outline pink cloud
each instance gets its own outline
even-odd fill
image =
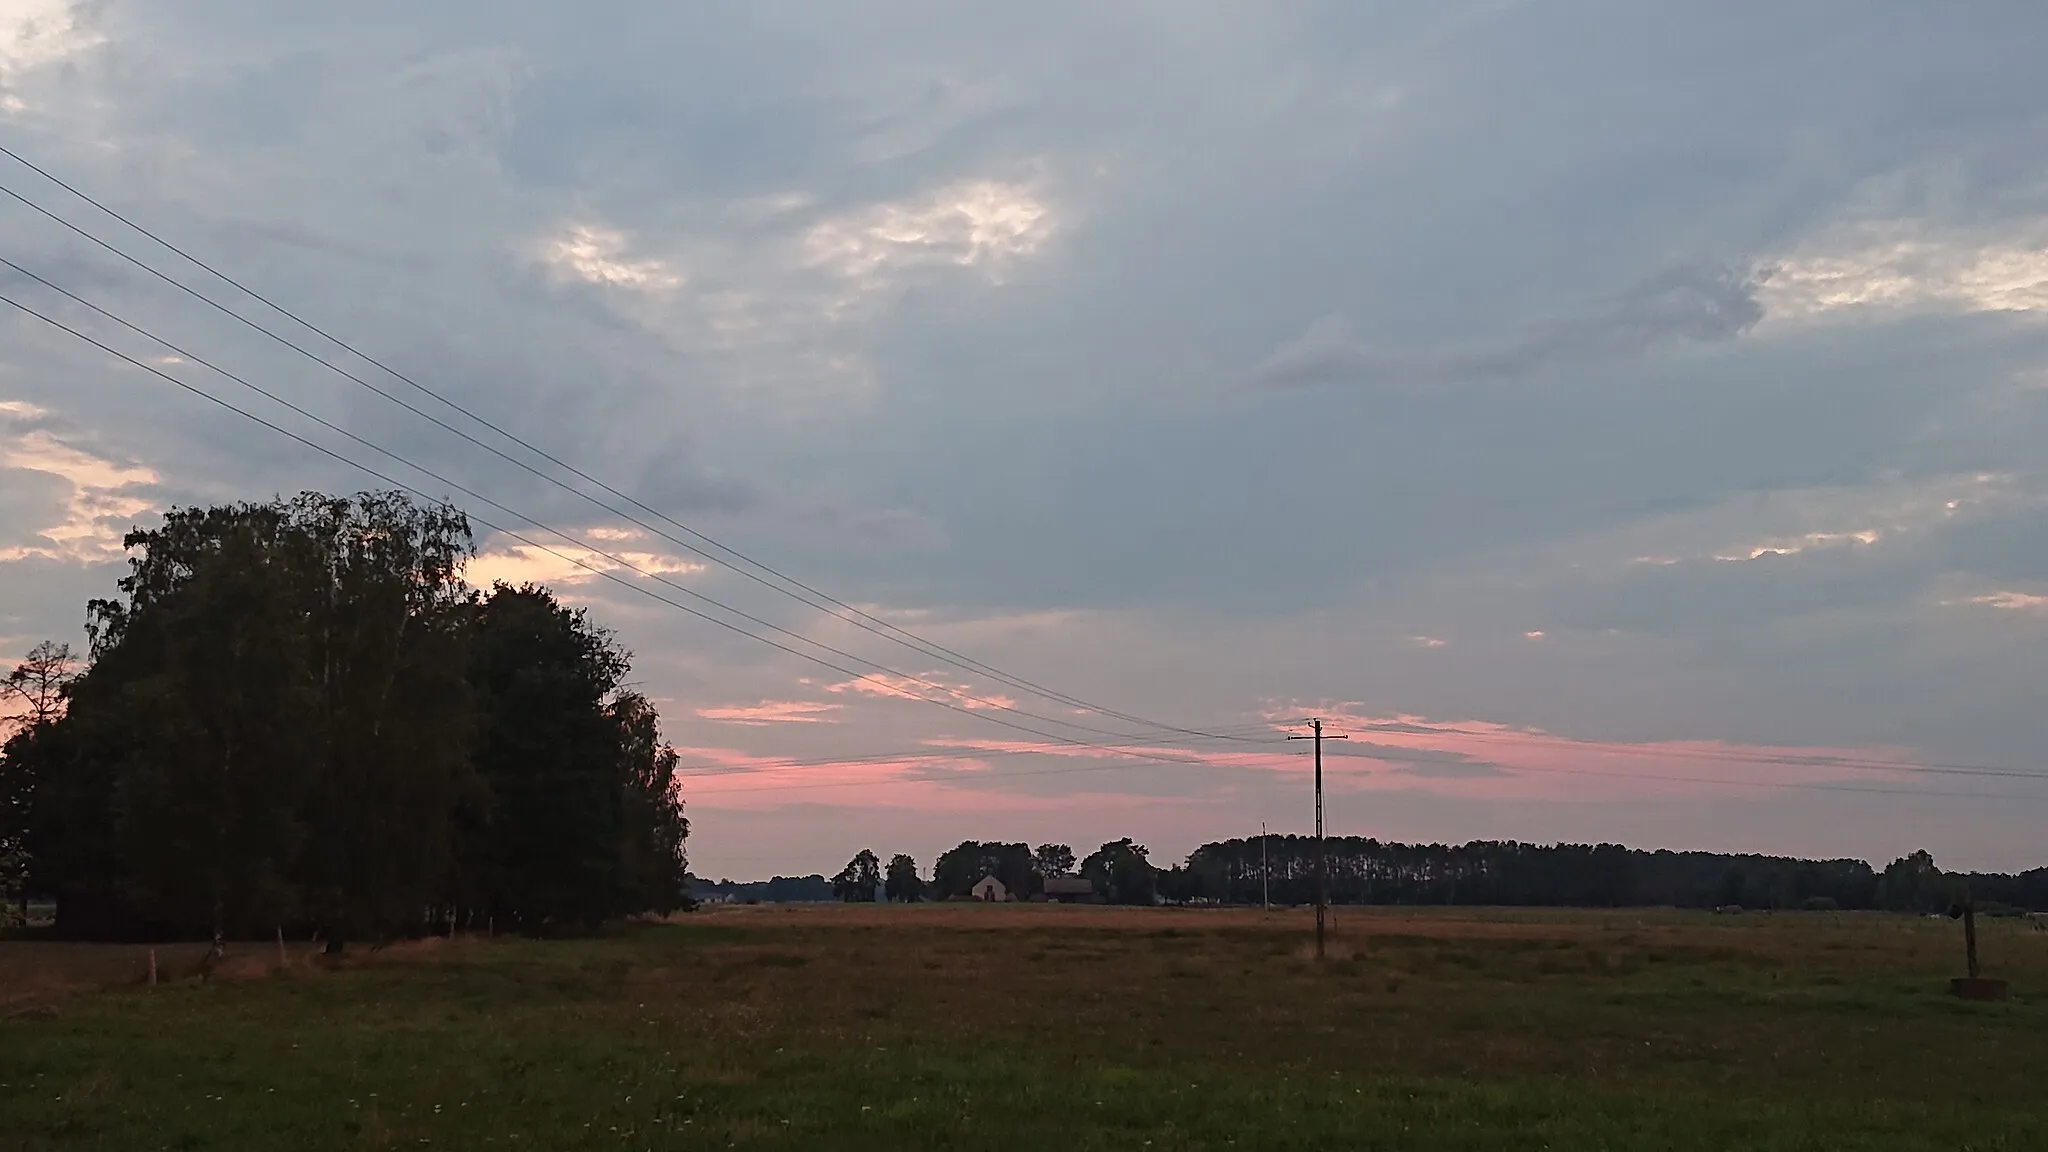
[[[1348,791],[1398,786],[1484,800],[1614,801],[1713,794],[1738,795],[1785,787],[1895,788],[1912,783],[1917,766],[1907,750],[1885,747],[1771,745],[1709,740],[1635,741],[1585,741],[1538,729],[1481,721],[1438,721],[1410,715],[1378,715],[1339,707],[1324,714],[1326,733],[1346,735],[1345,744],[1326,744],[1326,774]]]
[[[1269,713],[1273,731],[1256,743],[1193,746],[1173,742],[1069,744],[1034,739],[950,738],[925,740],[926,750],[788,760],[723,749],[686,749],[685,797],[705,807],[763,809],[795,804],[930,811],[1026,812],[1059,810],[1216,804],[1260,777],[1305,781],[1313,765],[1305,741],[1283,746],[1281,737],[1307,731],[1287,720],[1307,710],[1294,706]],[[1753,797],[1784,787],[1908,790],[1918,782],[1911,754],[1897,748],[1792,746],[1703,740],[1593,741],[1487,721],[1446,721],[1339,706],[1323,710],[1327,733],[1348,738],[1325,744],[1325,785],[1332,795],[1394,790],[1484,801],[1622,802],[1707,796]],[[1176,764],[1218,770],[1190,778],[1185,794],[1166,798],[1119,791],[1119,769]],[[961,787],[966,783],[1038,776],[1059,777],[1063,785],[1053,797],[1005,787]]]
[[[696,708],[696,715],[704,719],[753,726],[795,723],[808,724],[837,722],[829,715],[843,708],[840,704],[809,701],[779,701],[765,700],[755,705]]]
[[[1144,808],[1168,804],[1209,802],[1209,797],[1191,795],[1184,800],[1126,794],[1117,790],[1114,772],[1119,767],[1176,763],[1231,768],[1277,767],[1278,754],[1197,752],[1167,744],[1152,746],[1078,746],[1049,741],[958,739],[926,740],[929,751],[807,759],[774,758],[723,748],[678,748],[684,759],[683,796],[692,804],[715,808],[771,808],[794,803],[967,812],[1070,810],[1082,795],[1091,809]],[[1039,776],[1071,777],[1071,785],[1056,796],[1035,796],[1008,789],[964,788],[958,785],[979,781]]]
[[[1016,700],[1002,695],[977,692],[972,685],[963,684],[949,685],[937,680],[935,674],[926,674],[919,678],[876,672],[863,677],[828,685],[826,691],[837,694],[851,692],[875,697],[911,700],[943,699],[969,709],[1007,709],[1016,707]]]
[[[683,799],[698,810],[767,810],[798,804],[828,804],[836,807],[907,809],[931,813],[1054,812],[1072,808],[1074,795],[1036,796],[956,787],[958,783],[1000,769],[986,757],[969,752],[938,751],[837,760],[793,761],[755,756],[726,749],[679,749],[687,759],[711,762],[710,769],[689,770],[680,782]],[[1140,808],[1155,800],[1110,792],[1090,796],[1091,806]]]

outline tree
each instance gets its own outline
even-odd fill
[[[1961,884],[1939,870],[1929,852],[1918,850],[1889,864],[1879,878],[1878,899],[1882,907],[1894,911],[1932,912],[1942,910],[1961,895]]]
[[[67,695],[76,678],[76,660],[68,644],[45,641],[35,646],[0,684],[0,722],[0,746],[6,745],[10,732],[27,742],[62,716]],[[11,756],[0,750],[0,916],[8,916],[6,896],[11,892],[19,904],[19,918],[25,922],[30,879],[29,824],[36,784],[34,756]]]
[[[1147,849],[1128,838],[1106,843],[1081,863],[1081,874],[1090,880],[1099,894],[1113,904],[1148,905],[1156,902],[1157,879],[1156,871],[1149,862]]]
[[[535,586],[476,594],[461,578],[472,544],[462,513],[383,492],[338,498],[308,493],[287,501],[169,510],[158,528],[128,534],[129,568],[114,597],[88,603],[89,668],[74,678],[68,649],[43,644],[3,686],[29,715],[0,752],[0,858],[27,865],[29,883],[58,897],[59,931],[98,936],[316,926],[336,951],[348,940],[417,932],[467,911],[529,932],[583,928],[622,914],[686,907],[686,833],[674,751],[661,737],[657,712],[644,697],[620,690],[630,661],[609,635]]]
[[[23,662],[17,665],[0,684],[0,704],[10,705],[12,714],[0,719],[0,725],[17,728],[33,727],[53,722],[62,714],[65,698],[77,675],[77,659],[69,645],[52,641],[43,641],[30,650]],[[0,727],[0,735],[4,735],[8,727]]]
[[[159,528],[127,535],[130,571],[118,584],[126,599],[93,601],[88,607],[95,665],[75,689],[66,722],[81,730],[75,748],[111,772],[104,798],[77,796],[87,820],[95,803],[105,803],[120,862],[101,894],[123,900],[145,921],[221,933],[278,922],[297,911],[292,872],[304,847],[306,783],[318,772],[319,683],[305,655],[318,604],[308,541],[284,507],[237,505],[210,509],[173,509]],[[90,776],[67,781],[94,789]]]
[[[915,860],[907,854],[897,853],[888,863],[885,882],[886,898],[893,902],[914,902],[922,898],[924,886]]]
[[[834,897],[847,902],[873,902],[882,883],[879,858],[870,850],[863,848],[831,882]]]
[[[1033,870],[1041,879],[1066,876],[1075,868],[1076,860],[1073,850],[1066,844],[1043,844],[1033,852]]]
[[[567,609],[542,587],[497,585],[472,608],[469,678],[478,708],[474,761],[478,786],[460,810],[463,848],[457,864],[462,903],[496,922],[531,932],[578,931],[623,912],[619,848],[624,816],[619,723],[608,707],[629,666],[628,656],[579,609]]]
[[[658,713],[644,696],[629,692],[620,694],[609,707],[610,716],[618,728],[621,756],[620,768],[624,798],[619,829],[623,893],[619,906],[623,911],[667,914],[689,905],[686,841],[688,828],[676,777],[678,754],[660,735]]]
[[[445,894],[457,859],[450,815],[475,788],[471,758],[473,719],[468,660],[470,592],[460,573],[473,548],[468,523],[460,512],[445,506],[418,506],[401,493],[368,493],[345,499],[307,492],[286,504],[284,512],[310,554],[311,606],[307,663],[319,680],[316,772],[309,782],[302,898],[307,912],[323,925],[332,948],[349,938],[382,937],[414,927]]]
[[[933,885],[936,896],[941,899],[968,895],[973,885],[986,875],[995,875],[1014,898],[1026,898],[1043,888],[1034,870],[1033,855],[1028,845],[1021,843],[963,841],[954,848],[941,855],[935,863]]]

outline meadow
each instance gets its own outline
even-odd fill
[[[1655,910],[1339,909],[1329,960],[1312,960],[1306,911],[938,905],[713,908],[585,941],[465,939],[408,943],[325,967],[301,946],[280,961],[275,942],[243,944],[211,982],[190,977],[200,947],[158,948],[163,984],[144,986],[140,947],[0,941],[0,1149],[357,1149],[362,1148],[705,1149],[2040,1149],[2048,1146],[2048,933],[2008,920],[1980,926],[1986,972],[2013,982],[2009,1002],[1960,1003],[1945,990],[1962,966],[1961,929],[1948,920],[1851,913],[1714,914]]]

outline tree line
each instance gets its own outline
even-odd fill
[[[1330,900],[1350,904],[1429,904],[1795,908],[1816,907],[1933,912],[1966,895],[2019,908],[2048,908],[2048,867],[2016,875],[1944,873],[1924,850],[1899,859],[1880,871],[1860,859],[1813,860],[1756,855],[1633,849],[1618,845],[1531,844],[1508,841],[1476,841],[1461,845],[1406,844],[1359,837],[1333,837],[1325,842]],[[1201,845],[1161,886],[1172,898],[1257,903],[1263,878],[1275,902],[1304,903],[1314,900],[1316,852],[1314,837],[1272,835]]]
[[[1035,848],[1023,843],[965,841],[936,858],[930,879],[924,879],[913,856],[896,853],[885,866],[872,850],[861,849],[828,884],[832,898],[848,902],[944,900],[966,898],[983,878],[994,876],[1009,899],[1029,899],[1044,895],[1048,879],[1078,877],[1088,880],[1095,897],[1109,903],[1156,904],[1158,871],[1149,864],[1146,849],[1127,838],[1106,844],[1078,862],[1071,846],[1046,843]]]
[[[87,937],[316,931],[330,947],[464,924],[536,933],[579,930],[620,915],[686,906],[686,821],[656,708],[627,687],[631,656],[606,631],[538,585],[470,588],[461,573],[475,549],[467,519],[453,508],[421,506],[394,492],[337,497],[308,492],[290,500],[171,509],[159,527],[131,532],[118,595],[87,604],[88,655],[79,662],[64,645],[42,645],[6,682],[29,707],[0,751],[0,887],[56,898],[59,932]]]
[[[1879,871],[1860,859],[1819,860],[1703,852],[1646,851],[1610,844],[1588,845],[1477,841],[1461,845],[1413,845],[1361,837],[1332,837],[1323,843],[1329,901],[1337,904],[1740,907],[1756,909],[1876,909],[1934,913],[1967,896],[1989,910],[2048,910],[2048,867],[2014,875],[1943,872],[1926,851],[1916,851]],[[1308,904],[1316,895],[1316,840],[1308,836],[1276,835],[1203,844],[1181,864],[1157,868],[1145,847],[1128,838],[1104,844],[1078,863],[1067,845],[966,841],[939,856],[926,880],[911,856],[896,854],[885,867],[873,851],[862,850],[831,880],[813,876],[801,892],[780,898],[905,901],[965,898],[982,877],[994,876],[1013,900],[1038,897],[1052,878],[1077,876],[1087,880],[1094,899],[1109,903]]]

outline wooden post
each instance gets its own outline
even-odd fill
[[[1963,913],[1966,941],[1968,977],[1976,981],[1980,976],[1974,913],[1974,900],[1965,903]]]
[[[1950,905],[1949,917],[1962,919],[1965,932],[1968,977],[1951,980],[1950,985],[1952,993],[1964,999],[1989,1001],[2005,999],[2008,994],[2008,986],[2005,980],[1983,978],[1978,957],[1974,899],[1966,893],[1959,903]]]
[[[149,948],[148,953],[147,970],[148,974],[147,979],[149,986],[155,986],[158,982],[158,968],[155,948]]]
[[[277,928],[277,937],[278,963],[280,970],[288,966],[288,960],[281,924]]]

